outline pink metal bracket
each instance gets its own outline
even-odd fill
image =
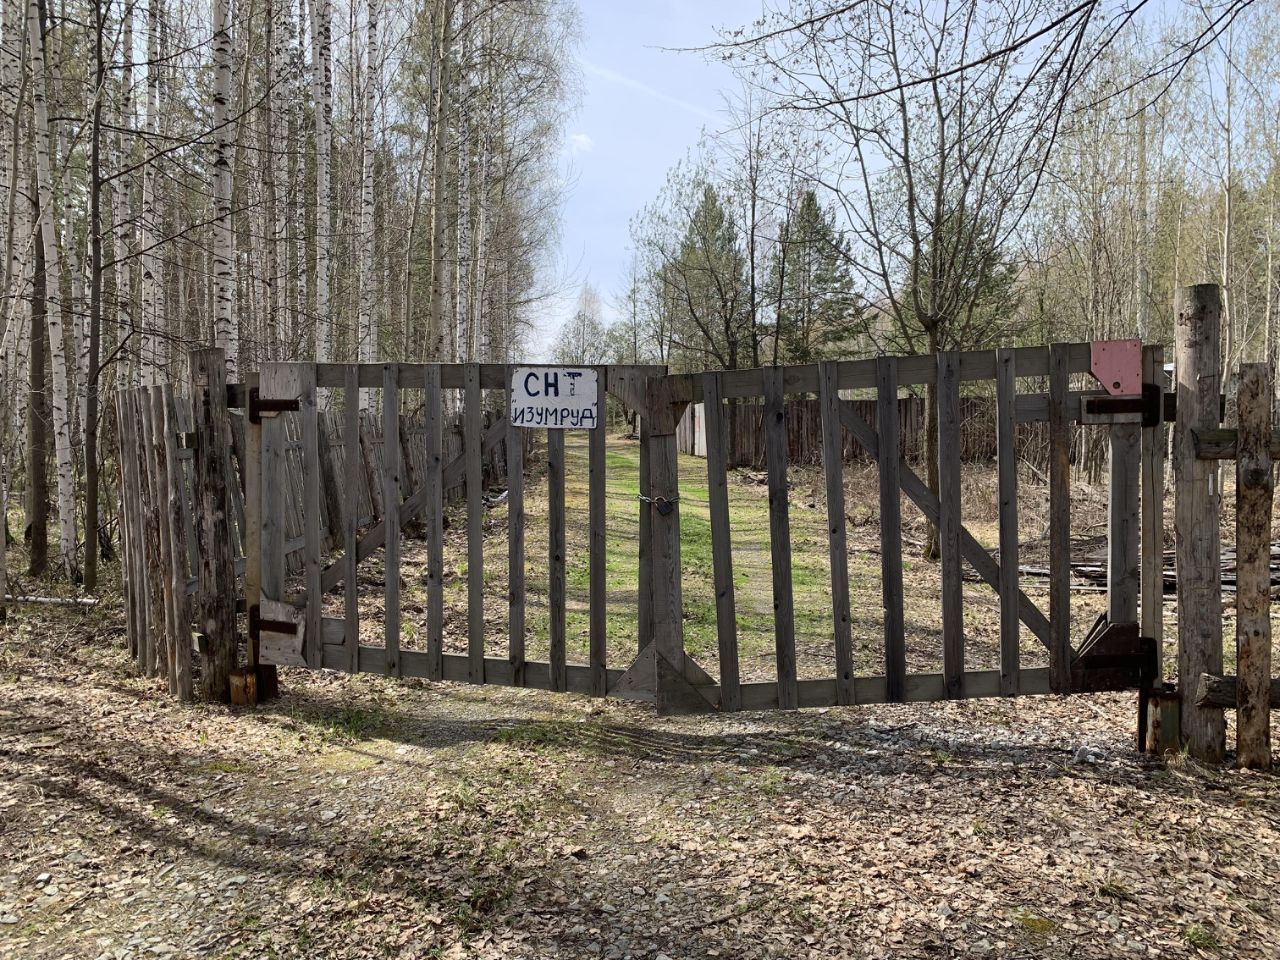
[[[1090,372],[1106,391],[1113,396],[1142,394],[1142,342],[1137,339],[1091,341]]]

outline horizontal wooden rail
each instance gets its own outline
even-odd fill
[[[1192,430],[1192,437],[1197,459],[1204,460],[1231,460],[1237,457],[1237,430],[1224,428],[1220,429]],[[1271,435],[1269,443],[1270,453],[1273,459],[1280,458],[1280,430],[1274,430]]]
[[[1238,697],[1238,678],[1234,676],[1219,676],[1208,674],[1202,674],[1197,687],[1196,702],[1198,706],[1205,707],[1233,709],[1237,707]],[[1270,691],[1270,707],[1280,708],[1280,679],[1272,679]]]
[[[764,397],[764,368],[724,371],[721,375],[721,393],[725,400]],[[876,385],[877,358],[837,362],[837,390],[874,389]],[[992,350],[957,352],[958,379],[962,381],[994,380],[996,373],[996,352]],[[897,357],[899,386],[906,386],[935,383],[937,379],[936,358],[931,354]],[[817,363],[784,367],[783,394],[806,393],[817,394],[819,390],[819,368]],[[1047,346],[1017,348],[1013,349],[1018,377],[1046,376],[1049,370]],[[690,374],[667,377],[672,402],[701,402],[703,398],[702,375]],[[1069,373],[1084,373],[1090,370],[1091,345],[1087,343],[1066,344]]]

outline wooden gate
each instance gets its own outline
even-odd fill
[[[664,377],[650,381],[648,399],[651,496],[653,641],[636,669],[644,668],[660,710],[761,709],[1132,688],[1142,690],[1142,709],[1160,674],[1164,383],[1161,348],[1130,340],[850,361]],[[763,398],[777,679],[766,682],[740,681],[732,538],[723,437],[727,403]],[[820,679],[797,678],[785,402],[795,396],[820,398],[830,557],[831,621],[834,675]],[[684,409],[691,401],[704,403],[718,654],[716,681],[685,650],[681,564],[681,519],[676,430]],[[883,616],[883,673],[861,677],[854,670],[841,432],[848,431],[878,465]],[[1085,633],[1072,620],[1070,529],[1070,440],[1074,423],[1097,424],[1111,433],[1106,613]],[[904,623],[902,534],[899,489],[940,531],[942,673],[909,673]],[[961,385],[985,381],[994,388],[997,410],[1000,549],[993,555],[966,529],[961,511],[959,432]],[[1042,610],[1020,589],[1016,426],[1047,422],[1050,448],[1048,610]],[[934,384],[939,403],[938,448],[940,497],[899,454],[898,388]],[[968,670],[962,582],[965,563],[1000,596],[1000,669]],[[1047,650],[1048,666],[1023,667],[1019,645],[1022,626]],[[875,392],[877,423],[866,421],[841,392]],[[1047,391],[1018,393],[1019,377],[1047,382]],[[1091,373],[1091,389],[1072,389],[1072,376]]]
[[[258,392],[249,397],[250,430],[260,429],[260,475],[251,481],[261,488],[261,584],[246,583],[247,596],[262,599],[250,608],[251,660],[390,675],[530,687],[602,695],[615,691],[635,653],[628,650],[622,667],[610,667],[606,617],[605,536],[606,426],[603,419],[589,434],[589,663],[566,662],[565,446],[563,430],[545,430],[549,521],[549,655],[546,661],[527,660],[524,503],[526,437],[545,434],[510,425],[507,415],[511,367],[497,364],[342,364],[268,363],[261,368]],[[485,634],[494,632],[486,617],[483,456],[505,440],[508,480],[506,495],[509,520],[506,657],[487,655]],[[466,541],[466,653],[446,650],[444,543],[445,490],[460,483],[465,489]],[[344,529],[337,557],[327,557],[322,532],[323,505],[320,415],[322,390],[331,407],[340,403],[346,476],[339,496]],[[408,649],[403,642],[402,532],[413,523],[426,528],[424,649]],[[354,502],[360,482],[360,411],[380,407],[382,420],[380,516],[365,524]],[[663,367],[609,366],[597,368],[601,389],[634,410],[644,404],[646,379],[666,372]],[[361,613],[361,566],[381,549],[383,590],[381,616]],[[420,469],[406,477],[400,416],[410,406],[421,408]],[[301,578],[289,578],[285,521],[299,505],[303,519]],[[285,413],[295,411],[300,428],[300,484],[287,482]],[[463,424],[461,453],[449,461],[442,453],[442,425],[449,410],[458,410]],[[637,596],[648,596],[648,560],[642,515]],[[327,615],[324,600],[341,584],[342,616]],[[641,493],[648,491],[644,451],[639,468]],[[301,486],[299,504],[290,503],[291,492]]]
[[[251,632],[265,660],[349,671],[544,688],[655,701],[661,712],[758,709],[1138,688],[1144,706],[1160,675],[1164,376],[1160,348],[1121,341],[865,360],[673,376],[653,367],[599,367],[603,388],[642,414],[639,515],[638,650],[610,663],[605,585],[605,425],[589,431],[589,662],[569,663],[566,656],[564,432],[546,430],[549,536],[549,659],[528,661],[525,650],[524,438],[536,433],[510,426],[505,415],[510,368],[500,365],[386,365],[264,364],[249,420],[261,422],[261,602],[250,610]],[[728,403],[759,397],[764,399],[776,680],[745,682],[740,678],[731,521],[723,436]],[[820,402],[830,557],[832,677],[797,676],[785,405],[788,397],[815,397]],[[719,677],[714,677],[685,650],[680,498],[676,428],[686,404],[704,402]],[[843,477],[845,431],[875,460],[879,476],[883,672],[861,676],[854,668]],[[1085,631],[1072,618],[1070,530],[1070,455],[1075,423],[1110,431],[1107,612]],[[347,493],[358,488],[358,416],[374,400],[383,420],[381,517],[362,528],[358,509],[344,509],[341,554],[327,560],[323,538],[318,390],[342,393]],[[904,603],[901,491],[940,531],[942,672],[909,672]],[[998,438],[999,546],[993,554],[966,528],[961,511],[959,429],[962,384],[994,390]],[[1050,450],[1048,604],[1043,611],[1019,585],[1017,425],[1046,423]],[[509,516],[506,657],[488,655],[485,612],[482,457],[502,438],[507,442]],[[442,490],[461,481],[466,499],[466,653],[447,652],[445,642]],[[930,384],[938,391],[939,497],[899,452],[898,390]],[[962,584],[966,565],[999,595],[999,669],[968,668]],[[425,650],[402,645],[401,535],[412,522],[426,525]],[[295,411],[300,430],[302,569],[290,584],[285,523],[295,507],[287,502],[285,411]],[[408,404],[422,406],[426,469],[411,483],[402,476],[399,417]],[[381,638],[361,616],[360,565],[382,548]],[[463,451],[448,463],[441,453],[441,424],[454,396],[463,421]],[[1023,666],[1020,646],[1023,629],[1047,651],[1047,666]],[[870,423],[842,393],[874,392],[878,417]],[[327,615],[323,599],[342,584],[342,616]],[[1020,378],[1048,386],[1019,394]]]

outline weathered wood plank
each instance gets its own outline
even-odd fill
[[[649,500],[644,505],[649,521],[651,555],[650,559],[651,623],[654,651],[665,660],[670,670],[656,669],[654,697],[661,711],[669,693],[663,688],[663,678],[672,671],[683,673],[685,659],[680,538],[679,467],[675,429],[682,411],[682,404],[671,401],[667,379],[650,378],[647,382],[646,404]]]
[[[1197,459],[1192,432],[1218,428],[1220,422],[1221,364],[1220,346],[1221,290],[1214,284],[1179,288],[1175,304],[1175,358],[1177,418],[1174,431],[1173,454],[1178,621],[1178,687],[1182,694],[1181,731],[1190,754],[1202,762],[1221,762],[1225,751],[1225,719],[1220,711],[1202,708],[1191,700],[1191,688],[1201,674],[1221,675],[1223,661],[1219,515],[1220,488],[1218,463]]]
[[[525,517],[524,496],[524,448],[525,430],[508,423],[507,432],[508,512],[508,589],[509,623],[508,658],[511,667],[514,686],[524,686],[526,675],[525,635],[526,625]],[[511,378],[509,374],[506,381],[507,410],[510,409]]]
[[[427,651],[428,677],[442,679],[443,635],[444,620],[443,609],[443,542],[444,506],[443,493],[446,480],[443,468],[443,401],[439,365],[428,365],[424,371],[424,436],[426,464],[426,474],[422,491],[423,514],[425,518],[427,541],[426,591],[427,595]]]
[[[198,522],[194,524],[197,564],[194,572],[198,582],[196,601],[200,638],[200,695],[202,700],[226,702],[230,700],[230,676],[237,664],[236,583],[234,559],[232,552],[230,471],[227,456],[232,434],[227,400],[225,354],[220,348],[195,350],[188,356],[192,410],[194,500]]]
[[[902,700],[906,674],[905,620],[904,612],[901,515],[900,434],[898,396],[897,357],[879,357],[876,362],[877,416],[878,445],[874,452],[878,466],[879,488],[883,631],[888,698],[892,701]]]
[[[787,454],[783,368],[771,367],[763,370],[765,411],[764,424],[766,440],[776,667],[778,682],[778,706],[782,709],[795,709],[797,705],[795,632],[787,469]]]
[[[588,479],[589,569],[589,639],[593,696],[604,696],[607,691],[607,556],[606,526],[607,518],[606,485],[606,426],[603,415],[600,421],[588,434],[589,475]],[[598,369],[598,379],[602,384],[605,378],[604,369]]]
[[[1198,459],[1207,460],[1229,460],[1237,458],[1237,430],[1228,428],[1210,428],[1193,431],[1192,436],[1195,452]],[[1274,430],[1269,434],[1266,446],[1269,454],[1273,460],[1280,459],[1280,430]]]
[[[382,450],[383,504],[383,520],[391,533],[384,545],[384,633],[387,652],[385,665],[389,675],[401,677],[400,652],[401,626],[400,591],[400,571],[401,549],[400,522],[401,489],[400,478],[402,460],[399,450],[399,421],[400,393],[398,383],[398,366],[392,363],[383,365],[382,413],[383,441]]]
[[[839,417],[839,397],[837,383],[837,366],[833,361],[819,364],[819,392],[824,470],[826,485],[826,502],[834,644],[835,650],[837,698],[841,704],[854,704],[854,664],[851,626],[847,539],[845,515],[842,429]]]
[[[360,444],[360,432],[361,418],[360,403],[361,392],[358,385],[358,367],[354,364],[345,365],[343,424],[344,465],[346,501],[343,513],[344,533],[344,552],[341,568],[344,574],[345,641],[348,658],[347,669],[353,673],[359,672],[360,640],[359,617],[358,550],[358,528],[360,511],[358,505],[362,467]]]
[[[1050,635],[1049,650],[1051,683],[1055,692],[1066,693],[1070,686],[1071,634],[1070,587],[1070,456],[1071,434],[1065,405],[1069,376],[1067,345],[1055,344],[1049,348],[1049,385],[1050,407],[1049,432],[1049,568]]]
[[[323,555],[322,494],[318,406],[314,377],[314,365],[306,364],[299,370],[299,416],[301,428],[301,465],[303,476],[302,509],[304,549],[304,568],[307,600],[305,617],[304,654],[308,665],[318,666],[322,662],[321,647],[321,623],[323,599],[320,587]]]
[[[167,473],[169,554],[171,565],[171,599],[174,631],[171,652],[171,672],[174,679],[174,691],[180,701],[194,700],[194,675],[192,661],[191,615],[186,588],[186,571],[184,567],[186,528],[181,522],[186,498],[180,467],[177,458],[177,439],[176,402],[172,385],[166,384],[159,388],[163,436],[162,456]],[[224,563],[231,564],[229,536],[220,549]],[[225,482],[225,469],[221,462],[210,467]],[[234,611],[234,576],[230,580],[230,605]],[[223,521],[227,519],[228,505],[223,503]],[[229,447],[224,446],[222,452],[224,457]],[[225,399],[225,388],[219,396]]]
[[[650,417],[647,411],[642,410],[638,418],[638,431],[640,443],[638,481],[640,495],[638,527],[639,534],[638,553],[638,591],[639,597],[637,653],[654,641],[653,619],[652,556],[652,541],[650,499],[652,495],[650,463],[652,441],[649,426]]]
[[[246,422],[246,458],[243,465],[246,526],[244,542],[245,557],[244,572],[244,594],[246,607],[260,603],[262,589],[262,488],[261,477],[263,452],[261,423]],[[260,664],[258,638],[249,636],[246,643],[247,666],[255,671]],[[255,371],[244,376],[245,391],[259,388],[259,373]]]
[[[1240,682],[1238,676],[1223,676],[1204,674],[1197,680],[1195,702],[1198,707],[1212,709],[1238,709],[1240,702]],[[1265,688],[1268,708],[1280,708],[1280,678],[1271,679]]]
[[[1165,436],[1162,418],[1155,426],[1143,428],[1140,441],[1141,531],[1140,606],[1141,636],[1154,638],[1157,654],[1157,676],[1163,678],[1162,652],[1163,640],[1164,472]],[[1146,346],[1143,355],[1144,383],[1165,386],[1162,346]]]
[[[939,535],[944,676],[947,698],[961,698],[965,656],[963,596],[963,571],[960,539],[961,521],[960,429],[958,360],[952,351],[937,354],[938,376],[937,392],[938,402]]]
[[[1140,554],[1141,519],[1140,486],[1141,426],[1137,424],[1115,424],[1109,427],[1109,494],[1108,517],[1108,617],[1113,622],[1137,622],[1139,594],[1141,585]]]
[[[484,508],[483,495],[483,411],[479,364],[467,364],[464,369],[464,442],[467,518],[468,652],[472,673],[469,680],[474,683],[484,683],[484,653],[485,649],[483,527]]]
[[[703,374],[703,397],[705,421],[710,524],[712,543],[713,581],[716,605],[717,640],[721,693],[721,710],[735,711],[741,708],[739,658],[727,474],[723,410],[719,384],[720,373]]]
[[[1270,724],[1271,650],[1270,544],[1274,485],[1273,464],[1268,445],[1273,419],[1272,377],[1267,364],[1241,364],[1237,394],[1238,456],[1236,463],[1236,634],[1238,667],[1237,756],[1241,767],[1270,769],[1272,761]]]
[[[566,644],[566,544],[564,431],[550,428],[547,432],[548,457],[547,461],[548,503],[549,599],[550,637],[549,652],[551,689],[555,691],[567,690],[565,678]]]
[[[1006,348],[996,351],[996,402],[998,513],[1000,572],[998,593],[1000,600],[1000,650],[1001,694],[1009,696],[1017,696],[1020,676],[1020,623],[1017,604],[1019,585],[1018,569],[1019,547],[1017,452],[1014,408],[1016,393],[1016,357],[1012,350]]]

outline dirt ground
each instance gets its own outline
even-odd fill
[[[1130,749],[1135,699],[1125,694],[656,720],[645,707],[568,695],[285,671],[280,701],[254,709],[176,705],[157,682],[131,676],[119,643],[117,610],[78,616],[31,608],[4,629],[0,659],[0,955],[6,958],[239,957],[669,957],[1274,957],[1280,929],[1280,794],[1274,777],[1155,761]]]

